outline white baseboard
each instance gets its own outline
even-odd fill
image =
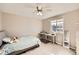
[[[63,45],[61,43],[57,42],[55,42],[59,45]]]

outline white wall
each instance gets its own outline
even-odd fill
[[[1,23],[2,19],[2,15],[0,11],[0,30],[2,30],[2,21]]]
[[[42,25],[41,20],[31,18],[19,16],[11,14],[5,13],[3,13],[2,16],[2,25],[3,23],[2,27],[5,31],[6,30],[9,36],[15,35],[18,36],[33,35],[37,36],[36,35],[42,30]]]

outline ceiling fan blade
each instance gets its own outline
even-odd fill
[[[47,12],[46,11],[48,12],[53,10],[50,8],[43,8],[43,11]]]
[[[52,9],[45,9],[48,11],[52,11]]]

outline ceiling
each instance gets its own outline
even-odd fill
[[[38,19],[43,19],[53,16],[57,15],[68,12],[74,10],[79,9],[79,4],[77,3],[41,3],[43,4],[39,3],[0,3],[0,10],[3,12],[10,13],[22,16],[30,17]],[[43,7],[43,15],[42,16],[38,16],[34,13],[34,9],[35,10],[37,5],[39,5]]]

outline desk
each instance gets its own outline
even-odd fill
[[[56,42],[55,37],[55,35],[53,34],[49,34],[43,33],[39,33],[40,40],[45,43],[51,42],[54,43]]]

